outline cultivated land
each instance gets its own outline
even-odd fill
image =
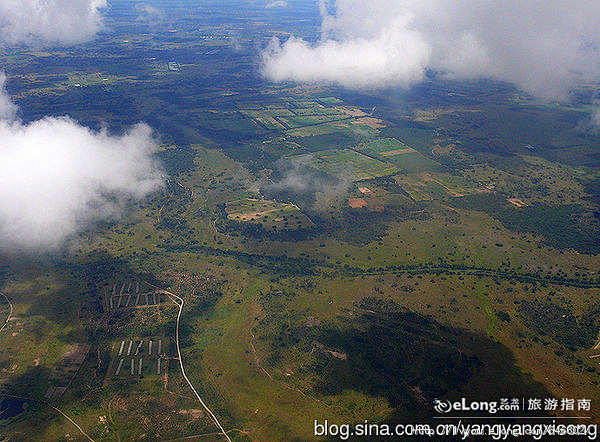
[[[292,158],[295,162],[318,169],[336,178],[343,180],[359,181],[393,174],[399,170],[396,167],[350,149],[342,150],[329,150],[293,157]]]
[[[311,440],[315,419],[337,422],[432,422],[434,398],[484,399],[547,397],[592,399],[591,421],[600,422],[598,348],[600,324],[600,161],[598,136],[576,130],[587,109],[583,98],[569,107],[541,104],[508,85],[484,81],[459,83],[432,79],[404,94],[356,94],[334,88],[267,83],[256,76],[256,46],[283,32],[314,36],[320,21],[307,10],[277,13],[244,3],[175,3],[164,0],[151,3],[168,11],[165,25],[154,32],[138,21],[133,2],[112,1],[107,33],[90,45],[45,52],[2,48],[9,89],[29,119],[66,113],[93,127],[117,131],[144,120],[158,131],[162,145],[157,155],[169,177],[165,189],[130,209],[120,221],[94,226],[66,253],[51,257],[3,257],[0,269],[0,351],[0,435],[17,440],[81,439],[110,440],[203,438],[225,440],[200,398],[233,440]]]

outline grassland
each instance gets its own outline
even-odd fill
[[[184,312],[184,359],[193,382],[229,428],[239,428],[234,437],[264,440],[298,437],[310,439],[313,416],[346,421],[405,419],[419,399],[414,391],[432,395],[418,375],[434,368],[430,354],[447,355],[430,340],[440,337],[440,327],[459,327],[463,331],[443,331],[445,339],[452,339],[451,353],[475,356],[485,369],[464,378],[450,372],[438,379],[453,388],[467,389],[474,398],[491,394],[489,385],[502,385],[494,395],[523,393],[543,397],[566,387],[576,395],[592,396],[595,375],[586,347],[570,351],[552,337],[540,335],[515,303],[524,297],[553,302],[559,298],[573,303],[573,314],[584,316],[598,294],[598,288],[580,288],[533,279],[522,281],[519,275],[536,273],[543,266],[542,276],[563,268],[574,279],[578,268],[596,269],[596,259],[567,252],[563,255],[543,244],[538,238],[509,231],[491,217],[465,209],[447,210],[435,202],[459,197],[446,190],[434,195],[427,218],[390,222],[383,236],[364,245],[353,245],[329,235],[288,244],[272,240],[236,236],[213,229],[210,216],[226,201],[229,215],[244,217],[254,210],[293,210],[284,203],[257,200],[243,194],[238,166],[220,152],[195,147],[191,172],[182,169],[173,188],[185,189],[152,202],[124,223],[114,225],[89,245],[90,249],[103,248],[131,265],[136,272],[151,273],[196,308]],[[164,380],[145,375],[143,382],[110,378],[120,340],[145,336],[165,336],[172,331],[173,306],[165,305],[156,310],[138,311],[129,320],[117,319],[117,337],[98,345],[106,365],[96,380],[102,387],[81,403],[76,392],[85,392],[97,361],[90,356],[72,386],[56,404],[75,417],[94,438],[191,435],[214,432],[198,407],[189,399],[175,366],[169,364],[167,394],[162,387]],[[402,361],[417,374],[407,391],[392,379],[370,382],[380,370],[366,363],[364,359]],[[384,201],[387,210],[408,205],[398,192],[402,189],[373,179],[362,184],[374,195],[359,195]],[[424,352],[408,351],[408,357],[379,351],[386,348],[404,348],[386,329],[408,340],[412,335],[403,324],[421,321],[416,337],[428,336]],[[317,263],[291,273],[261,260],[272,255],[278,263],[284,255],[289,259],[316,258]],[[193,236],[160,222],[181,206],[177,216],[193,225]],[[73,430],[56,419],[42,433],[50,439]],[[434,321],[402,316],[400,305]],[[502,270],[508,261],[507,273],[478,274],[475,269]],[[522,368],[536,366],[531,380],[521,376]],[[43,416],[51,411],[38,407],[24,416]],[[22,420],[9,424],[13,431],[23,431]],[[19,298],[16,285],[7,287],[12,299]],[[406,395],[408,402],[397,402],[389,394]],[[205,286],[205,277],[215,278],[218,286]],[[52,358],[43,356],[41,364],[55,365]],[[103,290],[110,290],[110,278],[102,283]],[[501,321],[499,311],[510,317],[510,322]],[[554,374],[550,383],[544,377],[548,370]],[[365,304],[368,297],[384,304]],[[188,244],[179,251],[172,249],[175,244]],[[32,310],[18,306],[19,315]],[[448,364],[468,364],[466,358]],[[220,293],[216,299],[206,298],[207,294]],[[41,339],[51,344],[47,331]],[[394,374],[390,365],[383,373]],[[73,314],[67,303],[66,316]],[[157,416],[169,423],[160,425]]]
[[[268,237],[245,236],[213,228],[212,219],[224,203],[229,217],[246,218],[255,212],[300,211],[288,203],[255,199],[243,184],[248,178],[238,164],[217,151],[195,147],[191,166],[180,171],[169,198],[152,201],[126,224],[112,227],[93,243],[130,262],[139,271],[150,272],[194,304],[202,275],[213,275],[219,282],[220,296],[183,316],[187,334],[183,353],[193,381],[225,421],[226,428],[242,428],[237,437],[254,439],[311,438],[311,419],[316,415],[349,421],[399,419],[414,411],[415,390],[389,390],[390,380],[381,384],[365,382],[378,372],[361,360],[368,348],[375,360],[403,360],[403,356],[376,353],[374,349],[402,346],[383,331],[388,327],[408,338],[397,306],[437,322],[423,322],[420,336],[440,327],[458,327],[452,346],[484,364],[480,374],[460,378],[457,374],[448,374],[449,385],[469,391],[473,398],[489,395],[525,394],[535,396],[559,395],[564,387],[577,396],[591,396],[598,375],[587,347],[566,348],[561,334],[542,334],[519,303],[524,299],[569,305],[570,314],[583,318],[594,309],[594,301],[600,294],[592,275],[599,269],[596,257],[550,247],[541,237],[508,229],[490,215],[455,203],[482,190],[479,182],[455,175],[428,172],[362,180],[358,187],[369,188],[370,195],[354,190],[352,196],[377,200],[386,210],[371,214],[371,225],[332,204],[332,213],[320,213],[314,227],[323,231],[316,237],[289,243]],[[359,244],[333,233],[352,223],[367,233],[376,228],[381,218],[387,219],[383,232]],[[403,179],[427,182],[428,201],[411,202],[404,195]],[[441,352],[434,345],[422,353],[410,353],[409,362],[417,374],[432,368],[427,352]],[[172,215],[192,226],[188,232],[160,221]],[[124,420],[117,420],[110,434],[129,434]],[[398,403],[388,396],[389,391],[408,396],[408,402]],[[360,163],[365,175],[379,160]],[[138,384],[128,387],[139,394],[149,389]],[[367,297],[385,303],[365,306]],[[424,384],[414,381],[421,392],[428,394]],[[359,330],[381,330],[377,333],[361,334]],[[168,381],[178,373],[171,368]],[[142,336],[135,328],[129,336]],[[491,394],[490,385],[501,386]],[[449,397],[460,393],[448,391]]]

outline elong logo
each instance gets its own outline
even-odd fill
[[[479,401],[467,402],[467,398],[463,398],[459,401],[452,402],[449,400],[444,400],[436,399],[434,402],[434,408],[437,413],[444,414],[454,411],[462,411],[485,412],[490,414],[494,414],[498,412],[498,403],[494,401],[489,402],[483,401]]]

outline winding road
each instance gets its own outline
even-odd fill
[[[180,366],[183,378],[185,379],[195,396],[199,402],[210,416],[217,427],[229,442],[231,442],[231,440],[216,416],[206,404],[200,396],[186,374],[180,349],[179,334],[180,324],[180,320],[184,304],[184,300],[180,297],[145,281],[149,285],[156,288],[160,293],[165,295],[179,307],[176,324],[176,345],[178,356]]]

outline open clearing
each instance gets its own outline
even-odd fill
[[[348,198],[348,203],[351,208],[362,208],[367,206],[368,204],[364,199],[360,198],[350,198],[349,200]]]
[[[226,209],[229,220],[240,222],[260,224],[267,230],[295,230],[312,227],[313,223],[296,205],[267,200],[262,200],[249,198],[228,202]]]

